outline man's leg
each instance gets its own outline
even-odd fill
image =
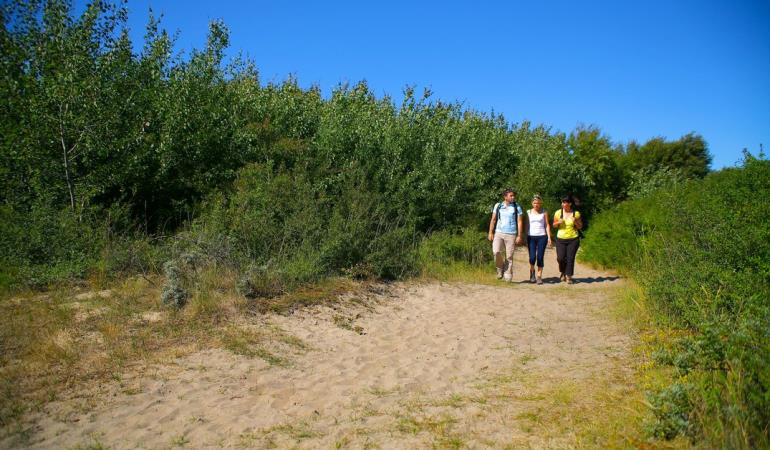
[[[513,257],[515,249],[515,243],[516,235],[505,235],[506,259],[506,264],[507,262],[503,279],[507,281],[512,281],[513,263]]]
[[[504,249],[505,244],[503,238],[501,234],[495,233],[493,239],[492,245],[492,249],[495,261],[497,272],[497,279],[503,278],[504,272],[504,263],[505,261],[502,253]]]

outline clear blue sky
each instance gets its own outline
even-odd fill
[[[222,18],[231,30],[230,56],[242,51],[256,62],[262,81],[280,82],[292,73],[303,86],[319,85],[327,95],[338,83],[365,80],[378,95],[389,94],[399,101],[405,84],[431,88],[436,98],[448,101],[459,100],[472,109],[502,113],[511,123],[526,120],[568,132],[580,124],[597,125],[615,142],[641,141],[660,135],[673,140],[691,131],[705,136],[717,169],[738,163],[744,146],[756,154],[760,143],[770,147],[770,1],[570,1],[425,2],[297,1],[289,2],[129,0],[130,22],[136,45],[140,43],[149,8],[164,15],[162,25],[171,31],[179,31],[178,49],[202,48],[210,19]]]

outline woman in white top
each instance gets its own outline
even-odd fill
[[[532,209],[528,211],[529,228],[528,239],[529,258],[530,266],[530,282],[539,284],[542,284],[542,273],[544,265],[544,253],[546,245],[552,246],[551,234],[551,230],[547,211],[543,210],[542,205],[542,198],[538,195],[534,195],[532,202]],[[535,264],[537,261],[537,277],[535,274]]]

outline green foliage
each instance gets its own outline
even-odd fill
[[[238,280],[237,288],[239,293],[249,299],[266,298],[272,298],[284,293],[286,289],[282,278],[277,271],[266,266],[250,267]]]
[[[766,432],[770,424],[770,306],[770,229],[760,202],[770,195],[770,160],[747,158],[742,168],[726,169],[709,175],[701,181],[688,183],[635,200],[626,202],[596,217],[584,243],[581,256],[584,260],[622,270],[637,279],[645,290],[661,321],[688,330],[688,336],[677,343],[667,361],[683,376],[687,376],[695,388],[688,392],[689,426],[715,446],[742,447],[761,447],[768,444]],[[686,427],[670,427],[665,413],[659,418],[665,430],[682,430]]]
[[[190,282],[184,279],[189,277],[175,261],[169,261],[164,264],[164,274],[166,278],[166,282],[162,289],[161,300],[164,304],[180,308],[186,304],[190,296],[190,292],[182,286]]]
[[[80,217],[68,209],[60,210],[43,203],[35,203],[29,211],[18,210],[10,205],[0,206],[0,264],[8,274],[7,282],[11,285],[17,284],[17,280],[24,280],[28,286],[43,287],[56,280],[72,280],[83,277],[96,262],[100,251],[106,240],[95,218],[86,211]]]
[[[622,153],[614,148],[608,137],[601,135],[601,131],[594,127],[580,127],[570,134],[567,143],[578,166],[584,167],[584,186],[575,186],[569,190],[584,200],[583,212],[590,213],[610,207],[623,197],[623,188],[626,181],[619,162],[622,157]]]
[[[393,280],[413,275],[417,272],[416,249],[416,235],[409,227],[394,227],[375,237],[370,245],[364,261],[371,269],[373,275],[380,278]]]
[[[419,94],[409,86],[399,105],[386,96],[378,98],[365,82],[337,87],[326,100],[317,87],[303,90],[295,79],[262,85],[252,62],[238,58],[224,62],[230,39],[226,25],[219,21],[210,23],[206,44],[185,57],[173,53],[174,40],[153,15],[149,17],[142,47],[137,53],[129,37],[125,3],[92,2],[77,17],[69,0],[3,2],[0,35],[0,93],[6,102],[0,110],[0,203],[5,208],[0,226],[10,230],[2,245],[10,254],[0,262],[0,282],[10,285],[45,285],[51,281],[118,272],[156,270],[175,253],[162,243],[155,249],[156,236],[178,233],[212,258],[246,273],[249,267],[269,266],[279,273],[287,287],[341,271],[362,276],[400,277],[415,272],[417,241],[426,233],[481,224],[504,186],[517,188],[525,205],[535,192],[544,196],[547,208],[553,210],[561,193],[573,192],[581,197],[587,217],[626,196],[628,175],[662,162],[685,177],[702,176],[709,162],[702,138],[691,134],[671,143],[660,139],[627,151],[613,144],[596,128],[579,128],[568,136],[541,126],[508,123],[504,117],[433,99],[429,90]],[[633,195],[650,189],[632,185]]]
[[[425,238],[420,244],[418,252],[420,261],[423,265],[430,264],[450,264],[454,262],[462,262],[472,265],[481,265],[492,261],[491,245],[486,238],[486,234],[470,228],[464,228],[458,233],[454,233],[449,230],[444,230],[433,233]]]
[[[633,142],[628,146],[623,164],[631,171],[643,169],[656,170],[662,167],[681,171],[685,178],[702,178],[708,173],[711,160],[706,143],[702,137],[694,133],[690,133],[675,141],[667,141],[662,138],[653,138],[641,146]]]
[[[627,185],[626,192],[627,197],[631,199],[636,199],[652,195],[656,191],[660,189],[671,189],[684,182],[686,179],[681,169],[666,167],[656,168],[645,168],[639,169],[630,173]]]
[[[690,425],[689,418],[692,408],[689,391],[693,388],[680,383],[676,383],[650,396],[649,400],[651,408],[657,420],[650,424],[649,433],[657,438],[672,439],[678,435],[682,434],[686,434]]]

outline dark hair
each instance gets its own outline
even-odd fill
[[[561,197],[561,202],[569,202],[570,204],[574,203],[571,195],[565,195]]]
[[[502,194],[504,198],[508,193],[514,193],[512,194],[517,195],[517,193],[514,189],[510,188],[508,188],[504,190]]]

